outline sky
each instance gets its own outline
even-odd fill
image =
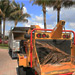
[[[21,4],[22,3],[26,4],[25,5],[23,8],[23,13],[27,13],[31,15],[31,18],[28,18],[28,23],[23,22],[22,24],[22,22],[18,22],[17,27],[29,27],[31,25],[38,25],[42,28],[44,28],[43,20],[43,16],[42,7],[37,5],[33,5],[32,7],[32,1],[30,4],[29,0],[14,0],[17,2]],[[75,7],[72,7],[68,8],[61,8],[60,15],[60,20],[65,20],[66,22],[65,27],[66,29],[75,31]],[[47,10],[46,15],[47,29],[51,29],[55,27],[57,23],[57,11],[55,10],[53,10],[52,6],[51,8],[47,7],[46,8],[46,12]],[[8,35],[9,33],[10,28],[13,27],[14,27],[14,21],[6,21],[5,25],[6,23],[6,29],[5,34]],[[3,23],[2,24],[3,26]]]

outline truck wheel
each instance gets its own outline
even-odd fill
[[[22,68],[24,67],[20,67],[18,68],[19,70],[19,75],[26,75],[26,71]]]
[[[33,71],[31,71],[33,70],[29,68],[19,67],[18,70],[19,75],[35,75]]]
[[[13,51],[11,54],[11,58],[14,59],[13,55],[14,55]]]
[[[19,58],[17,59],[18,67],[18,75],[26,75],[26,72],[22,66],[19,66]]]
[[[10,47],[9,46],[9,53],[11,57],[12,51]]]
[[[27,68],[26,71],[26,75],[35,75],[34,70],[30,68]]]

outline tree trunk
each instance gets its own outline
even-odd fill
[[[60,3],[57,7],[57,24],[60,20],[60,13],[61,5]]]
[[[1,22],[1,18],[0,20],[0,38],[3,38],[1,37],[2,35],[2,31]]]
[[[5,18],[3,18],[3,44],[5,40]]]
[[[60,20],[60,10],[58,8],[57,13],[57,24]]]
[[[44,29],[46,29],[46,12],[44,12]]]
[[[17,24],[17,19],[15,22],[15,28]]]
[[[46,29],[46,7],[44,2],[43,6],[43,10],[44,22],[44,29]]]

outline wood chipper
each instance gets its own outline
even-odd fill
[[[22,54],[18,54],[18,65],[19,75],[70,75],[74,74],[75,70],[75,34],[73,31],[69,30],[63,30],[64,24],[65,26],[65,22],[64,20],[60,20],[59,22],[54,29],[42,29],[38,26],[34,26],[37,28],[32,29],[32,28],[29,30],[27,34],[25,34],[25,39],[26,41],[24,42],[25,46],[25,54],[21,53]],[[73,37],[74,35],[74,41],[72,44],[72,35]],[[71,34],[73,33],[73,35]]]

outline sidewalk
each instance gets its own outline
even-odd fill
[[[17,60],[14,59],[13,61],[9,55],[8,50],[4,49],[0,49],[0,75],[18,75],[17,72]]]

